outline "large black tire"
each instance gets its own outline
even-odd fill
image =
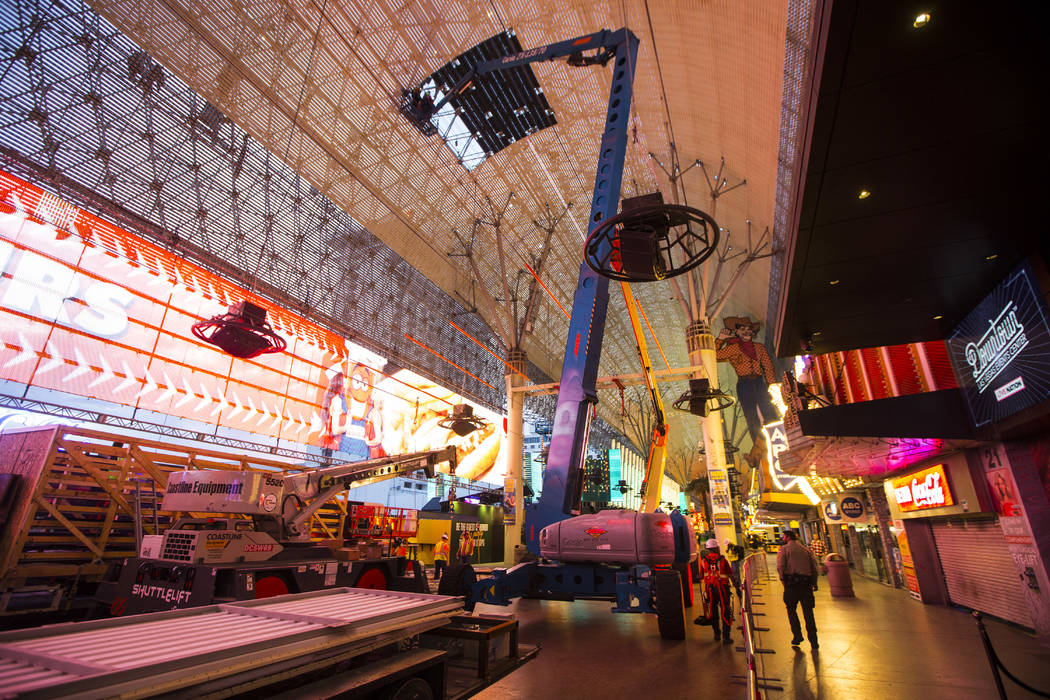
[[[473,611],[476,601],[472,599],[472,592],[473,586],[476,582],[476,574],[471,564],[450,564],[444,571],[438,585],[438,594],[449,596],[462,596],[466,599],[464,606],[466,610]]]
[[[690,575],[691,571],[689,564],[677,562],[673,564],[673,568],[679,573],[682,587],[684,604],[684,608],[690,608],[694,605],[694,600],[692,583],[693,579]]]
[[[686,618],[682,591],[681,578],[678,572],[673,570],[659,570],[654,572],[653,588],[654,592],[654,604],[656,608],[660,635],[662,639],[682,640],[686,639]]]

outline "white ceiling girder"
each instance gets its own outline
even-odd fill
[[[535,64],[535,72],[559,124],[516,142],[468,173],[437,137],[424,137],[401,117],[396,104],[400,89],[415,84],[456,55],[504,29],[513,28],[526,49],[603,29],[630,28],[641,40],[636,70],[631,139],[623,181],[623,197],[671,188],[660,169],[649,162],[649,152],[669,164],[672,134],[683,165],[702,158],[713,174],[723,156],[728,183],[748,182],[717,199],[714,218],[742,245],[746,219],[757,233],[772,227],[784,64],[787,3],[771,0],[692,2],[647,0],[610,3],[556,0],[474,2],[464,0],[306,0],[200,3],[189,0],[92,0],[92,6],[327,196],[448,293],[462,300],[472,300],[470,264],[447,254],[462,251],[452,231],[468,234],[486,199],[499,203],[513,190],[515,207],[508,209],[502,227],[508,276],[514,277],[545,237],[532,221],[570,201],[574,206],[555,231],[542,279],[567,309],[575,289],[610,80],[607,67],[573,68],[562,62]],[[634,286],[671,367],[689,365],[684,333],[688,322],[670,282]],[[568,323],[561,311],[544,298],[523,344],[530,360],[554,378],[559,376]],[[610,377],[638,371],[633,335],[619,294],[612,293],[600,372]],[[766,321],[769,261],[760,260],[747,271],[722,313]],[[472,251],[485,287],[494,295],[503,290],[494,235],[481,230]],[[695,416],[672,417],[671,449],[695,450],[701,434]],[[697,167],[682,178],[686,203],[711,212],[710,187]],[[616,426],[619,407],[610,402],[598,411]],[[479,313],[498,329],[489,306],[479,303]],[[717,335],[722,319],[711,319]]]

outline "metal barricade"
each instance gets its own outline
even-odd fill
[[[742,566],[744,580],[742,585],[741,606],[741,624],[743,636],[743,645],[747,666],[746,681],[748,700],[761,700],[761,690],[773,690],[782,691],[783,687],[775,683],[780,680],[762,675],[763,655],[776,652],[773,650],[760,647],[758,641],[758,633],[768,631],[768,627],[756,626],[753,618],[764,616],[763,612],[757,612],[753,609],[765,604],[757,599],[763,598],[764,586],[770,579],[766,554],[760,551],[747,556]]]
[[[386,539],[414,537],[418,532],[418,511],[412,509],[367,504],[349,506],[344,536],[358,538]]]

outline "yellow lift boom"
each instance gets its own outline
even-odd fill
[[[645,474],[641,488],[642,501],[639,510],[643,512],[654,512],[659,506],[661,501],[662,485],[665,470],[667,438],[669,427],[666,421],[662,400],[654,376],[643,330],[639,318],[638,307],[629,284],[621,281],[621,287],[625,300],[635,337],[644,377],[654,408],[654,420]]]

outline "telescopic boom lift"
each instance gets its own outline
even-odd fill
[[[615,601],[614,612],[656,612],[662,637],[685,639],[684,599],[691,600],[691,588],[679,574],[696,555],[696,543],[685,517],[677,514],[614,510],[579,516],[592,406],[597,403],[596,383],[609,297],[609,278],[582,261],[569,326],[551,443],[540,498],[525,511],[525,538],[529,550],[545,560],[525,562],[478,581],[470,564],[450,566],[443,577],[438,592],[466,596],[470,609],[477,602],[507,605],[512,598],[524,595],[570,600],[577,596]],[[638,39],[625,28],[610,32],[605,30],[578,38],[528,50],[477,65],[434,105],[413,99],[402,111],[425,134],[435,133],[430,117],[482,73],[565,57],[574,66],[613,64],[606,121],[602,133],[588,226],[592,232],[617,215],[628,137],[633,76],[637,59]],[[630,291],[626,291],[648,385],[657,408],[659,432],[650,461],[646,498],[659,500],[666,427]],[[662,204],[641,210],[651,231],[669,228]],[[606,237],[588,244],[588,251],[605,260],[618,251],[615,238]]]

